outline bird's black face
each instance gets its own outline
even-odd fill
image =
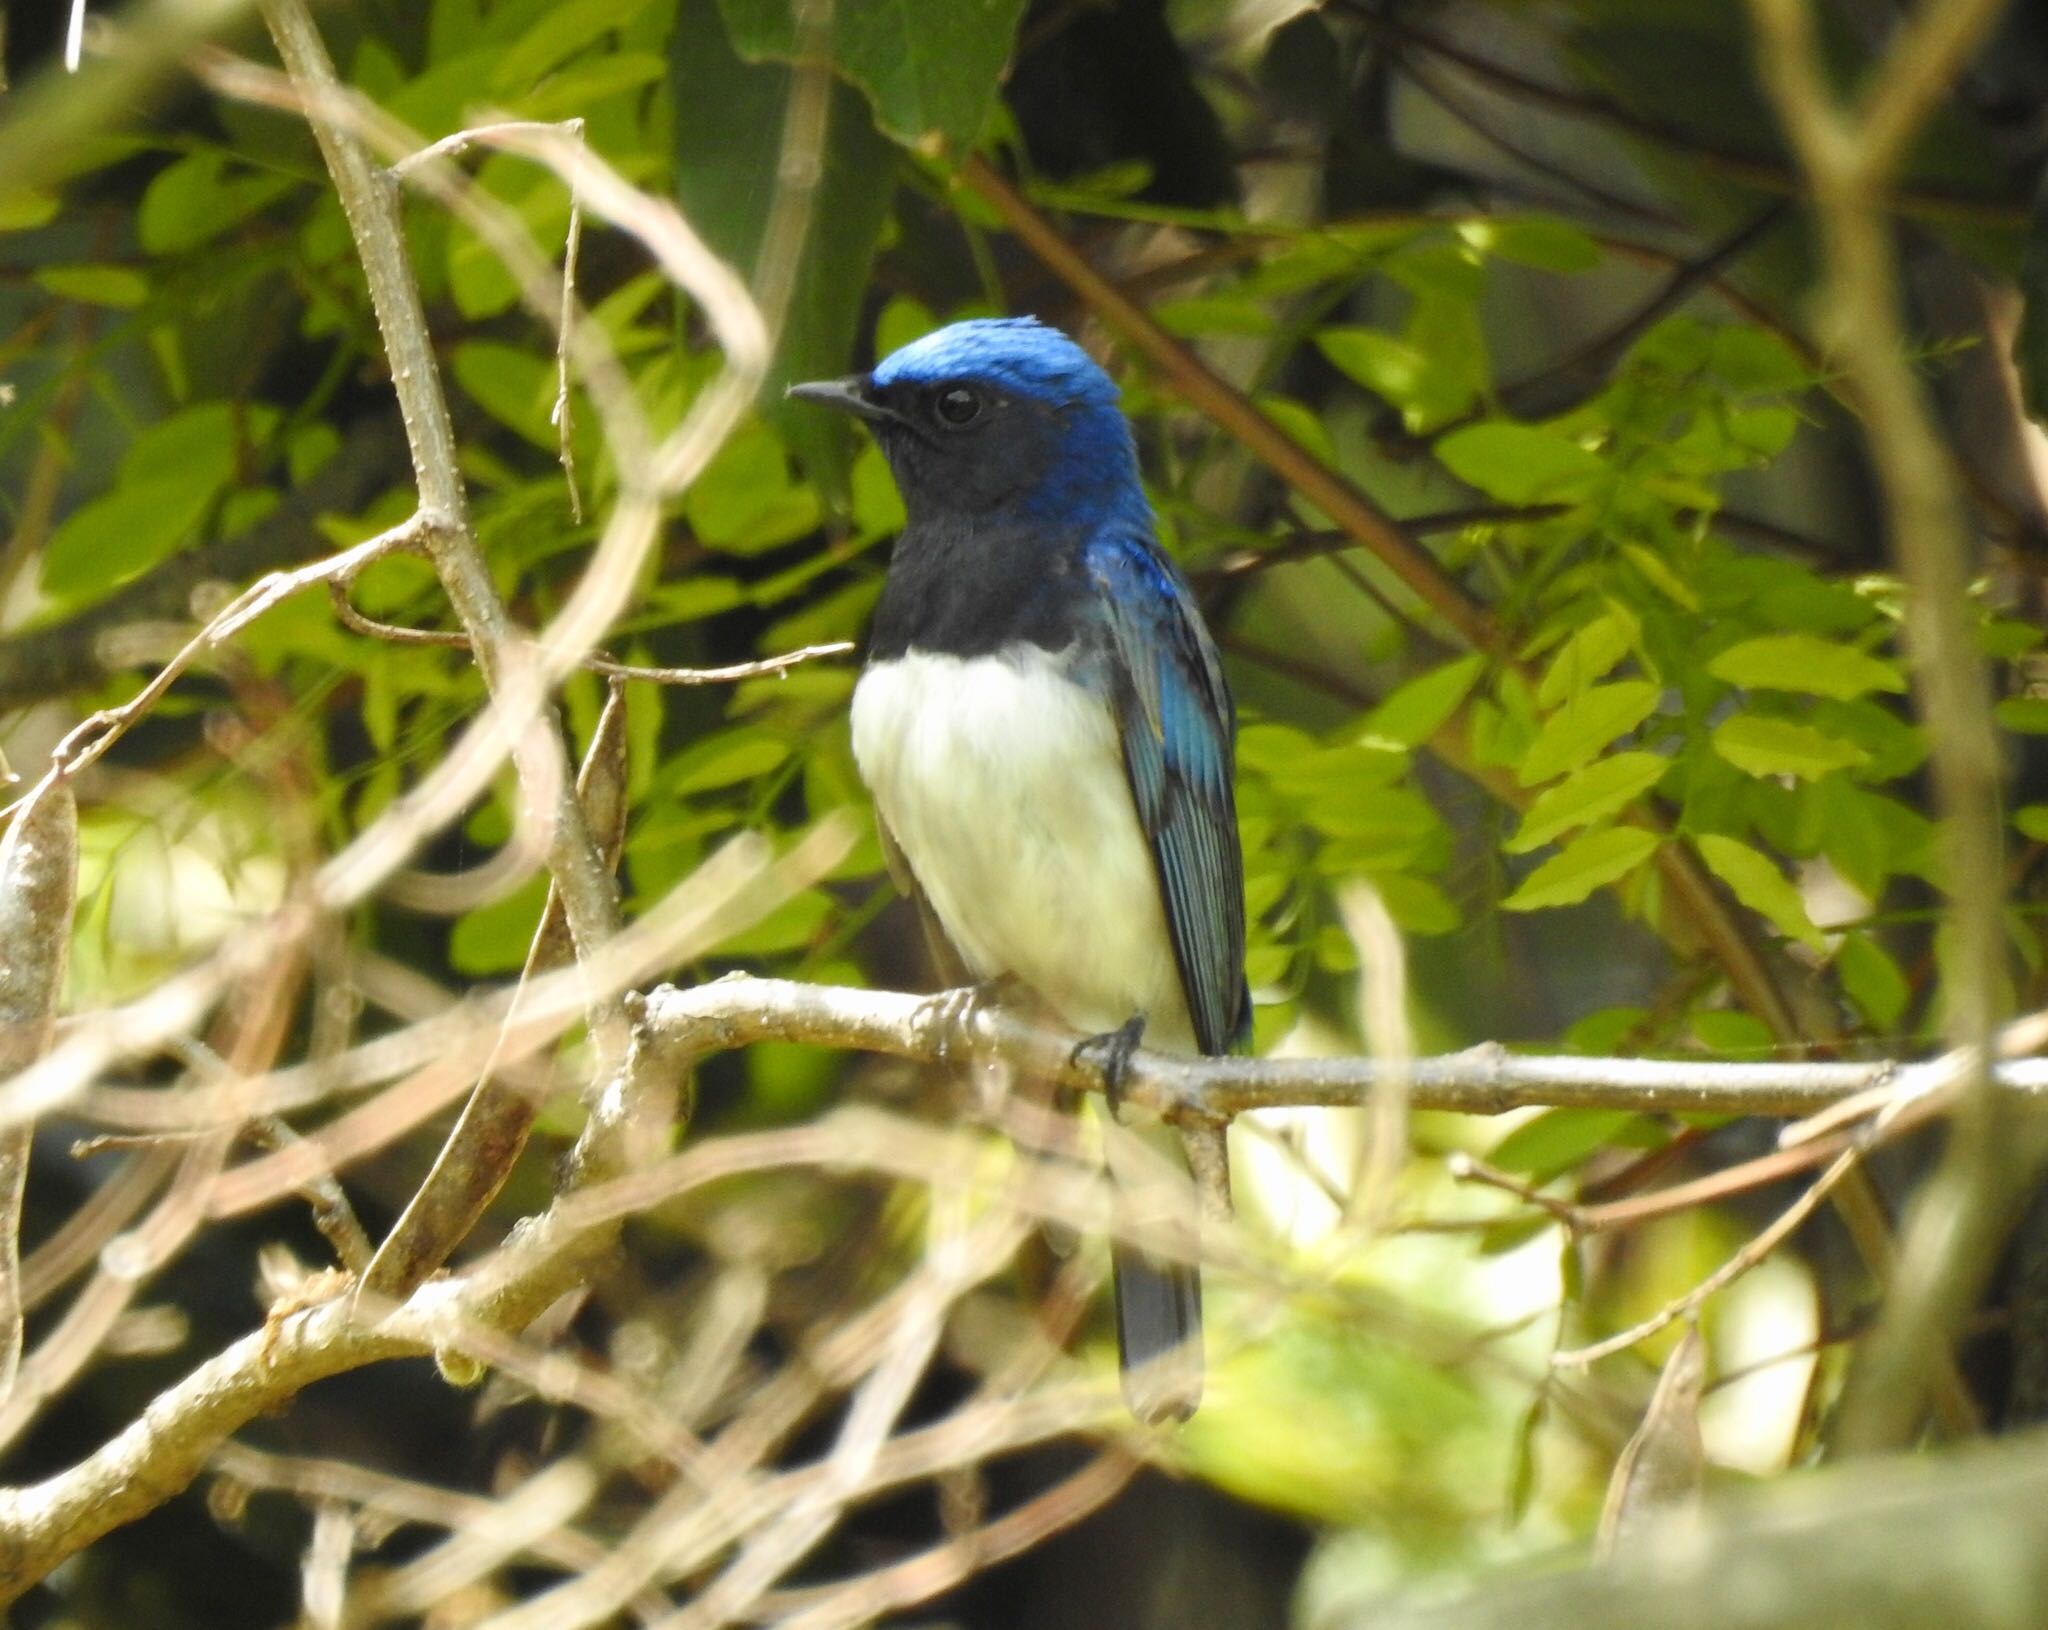
[[[1017,511],[1048,485],[1067,439],[1064,416],[1052,406],[984,380],[965,378],[876,384],[870,375],[792,386],[788,395],[855,414],[869,425],[892,469],[912,521],[944,515],[999,515]]]

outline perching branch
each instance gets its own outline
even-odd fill
[[[1911,1104],[1947,1092],[1963,1076],[1965,1061],[1953,1054],[1921,1062],[1722,1062],[1516,1054],[1493,1044],[1400,1064],[1412,1107],[1488,1116],[1535,1106],[1622,1109],[1640,1113],[1803,1117],[1884,1086],[1883,1103]],[[951,999],[736,976],[688,989],[661,987],[645,997],[645,1045],[677,1065],[763,1040],[797,1041],[930,1062],[1000,1058],[1025,1075],[1085,1091],[1104,1090],[1100,1067],[1087,1053],[1074,1057],[1075,1036],[1031,1021],[1001,1007],[971,1002],[963,1018]],[[1254,1110],[1290,1107],[1356,1107],[1369,1101],[1389,1066],[1368,1057],[1277,1059],[1180,1057],[1141,1049],[1132,1056],[1122,1095],[1160,1114],[1209,1122]],[[2048,1059],[2023,1058],[1996,1065],[1993,1079],[2026,1102],[2048,1095]]]

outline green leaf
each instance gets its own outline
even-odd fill
[[[707,548],[749,554],[792,541],[816,528],[821,512],[816,489],[793,479],[783,443],[770,426],[754,422],[733,435],[684,497],[684,513]]]
[[[2027,696],[2002,699],[1994,707],[1994,717],[2003,728],[2022,734],[2048,734],[2048,697]]]
[[[1646,680],[1628,680],[1586,688],[1545,719],[1517,770],[1522,785],[1534,785],[1580,766],[1618,737],[1640,725],[1655,710],[1661,693],[1656,685]]]
[[[113,490],[75,510],[53,535],[44,552],[42,586],[53,598],[72,604],[86,603],[172,554],[186,542],[236,473],[238,450],[247,439],[267,437],[276,423],[276,410],[259,406],[240,410],[226,401],[206,401],[178,410],[141,431],[122,458]]]
[[[47,224],[57,216],[61,207],[61,198],[54,192],[30,189],[0,189],[0,233],[30,230]]]
[[[1575,501],[1586,498],[1610,478],[1608,465],[1597,455],[1555,429],[1506,421],[1490,421],[1451,432],[1438,442],[1435,450],[1441,462],[1459,479],[1502,502],[1520,504]]]
[[[2023,836],[2033,842],[2048,843],[2048,804],[2036,803],[2023,806],[2015,811],[2012,818],[2015,829]]]
[[[1536,692],[1539,705],[1548,708],[1606,676],[1633,648],[1640,635],[1640,626],[1635,616],[1616,606],[1576,630],[1551,661]]]
[[[474,976],[486,976],[514,970],[524,963],[543,910],[548,882],[544,875],[533,878],[503,898],[469,912],[456,922],[449,941],[449,959],[457,971]]]
[[[1324,869],[1340,875],[1359,870],[1382,871],[1413,869],[1443,851],[1444,824],[1431,803],[1409,786],[1346,786],[1332,788],[1311,800],[1306,811],[1308,822],[1332,841],[1319,859]]]
[[[1525,911],[1579,903],[1600,888],[1627,876],[1653,855],[1660,841],[1656,834],[1634,827],[1619,827],[1586,833],[1534,870],[1502,903],[1503,909]]]
[[[1574,1108],[1547,1109],[1516,1126],[1487,1153],[1488,1162],[1500,1170],[1522,1175],[1539,1184],[1549,1181],[1615,1141],[1622,1130],[1639,1119],[1635,1111]]]
[[[155,255],[173,255],[201,246],[281,197],[297,184],[292,177],[278,173],[228,173],[226,153],[207,147],[175,161],[150,181],[136,215],[137,237],[144,249]]]
[[[1879,898],[1889,877],[1903,873],[1927,878],[1931,873],[1934,827],[1926,817],[1901,802],[1841,776],[1831,776],[1807,788],[1823,851],[1844,876],[1871,900]]]
[[[957,156],[972,149],[994,104],[999,78],[1009,58],[1026,0],[862,0],[832,8],[829,38],[815,43],[799,37],[797,0],[719,0],[733,43],[745,59],[789,61],[818,50],[871,101],[879,127],[902,143],[929,147],[936,139]]]
[[[464,391],[494,418],[540,448],[555,451],[558,441],[557,430],[549,421],[559,382],[554,362],[533,351],[496,341],[472,340],[456,345],[451,358],[452,372]]]
[[[1671,601],[1686,610],[1697,613],[1701,608],[1701,602],[1692,585],[1679,575],[1657,551],[1641,544],[1624,544],[1621,552],[1648,582]]]
[[[782,765],[797,744],[766,729],[744,727],[720,733],[680,754],[672,765],[663,790],[671,795],[721,788],[757,777]]]
[[[1892,956],[1870,936],[1860,931],[1844,935],[1835,963],[1844,989],[1874,1028],[1889,1032],[1896,1028],[1904,1014],[1911,995],[1910,984]]]
[[[123,481],[109,493],[76,509],[51,537],[43,553],[41,582],[45,594],[71,606],[90,602],[173,553],[194,532],[215,497],[216,484],[180,475],[140,481]]]
[[[1521,853],[1536,849],[1568,830],[1603,820],[1647,794],[1671,767],[1671,760],[1657,753],[1634,751],[1616,754],[1585,766],[1544,792],[1527,811],[1518,830],[1503,846],[1508,853]]]
[[[1781,933],[1817,950],[1824,941],[1809,917],[1799,892],[1766,855],[1738,839],[1712,833],[1698,836],[1694,843],[1706,865],[1730,887],[1739,901],[1769,920]]]
[[[1579,273],[1597,268],[1601,258],[1599,246],[1582,232],[1564,221],[1542,216],[1484,219],[1462,223],[1458,228],[1459,235],[1477,249],[1524,265],[1560,273]]]
[[[500,99],[520,96],[529,91],[548,72],[643,11],[649,0],[578,0],[574,5],[550,7],[536,24],[496,58],[490,82],[493,94]]]
[[[1728,324],[1715,328],[1709,365],[1724,382],[1739,391],[1763,394],[1797,391],[1812,382],[1812,369],[1785,340],[1768,329],[1746,324]]]
[[[835,81],[830,95],[818,173],[787,311],[760,398],[765,413],[835,501],[844,489],[855,427],[815,407],[782,401],[788,383],[846,373],[877,246],[889,214],[898,157],[859,94]],[[755,278],[777,196],[783,129],[795,76],[782,63],[743,59],[785,54],[748,43],[742,13],[761,29],[789,13],[780,0],[726,0],[722,20],[718,0],[681,0],[669,48],[675,188],[682,210],[710,247],[748,279]],[[887,4],[835,7],[832,15],[843,32],[855,10],[879,17],[896,13]]]
[[[1726,648],[1706,664],[1710,674],[1745,688],[1781,690],[1850,700],[1873,691],[1904,692],[1907,682],[1895,664],[1852,647],[1797,632],[1756,637]]]
[[[1801,723],[1749,714],[1737,714],[1716,727],[1711,738],[1715,751],[1730,763],[1754,776],[1790,775],[1813,781],[1835,770],[1866,764],[1870,756],[1863,748]]]
[[[1430,936],[1452,932],[1461,925],[1462,916],[1457,906],[1436,882],[1403,871],[1373,874],[1372,881],[1389,915],[1400,929],[1411,935]]]
[[[1980,624],[1976,632],[1976,645],[1985,655],[2008,661],[2015,660],[2039,647],[2048,637],[2048,632],[2033,624],[2016,619],[1991,617]]]
[[[246,434],[257,439],[267,435],[276,422],[275,409],[254,406],[239,416],[234,404],[208,400],[177,411],[139,433],[122,459],[119,478],[124,482],[178,480],[215,490],[229,482],[236,472],[237,450]]]
[[[1317,347],[1342,372],[1397,407],[1405,408],[1428,394],[1433,363],[1420,349],[1385,331],[1363,327],[1331,327],[1315,335]]]
[[[1694,1010],[1689,1019],[1689,1027],[1700,1044],[1709,1051],[1730,1058],[1768,1058],[1776,1052],[1776,1035],[1763,1021],[1744,1011],[1723,1009]]]
[[[1431,738],[1457,710],[1485,667],[1484,655],[1473,654],[1452,661],[1402,684],[1389,694],[1366,717],[1362,733],[1370,740],[1391,742],[1403,747],[1417,747]]]
[[[133,309],[147,300],[150,285],[147,279],[131,268],[103,265],[46,266],[35,273],[35,281],[47,291],[61,298],[120,309]]]

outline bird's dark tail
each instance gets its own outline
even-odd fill
[[[1122,1386],[1131,1414],[1146,1425],[1185,1420],[1195,1412],[1203,1393],[1202,1279],[1195,1258],[1201,1210],[1180,1137],[1168,1126],[1139,1128],[1113,1123],[1105,1128],[1117,1196],[1118,1226],[1112,1245],[1112,1270]],[[1182,1248],[1171,1256],[1146,1247],[1134,1235],[1169,1239]]]

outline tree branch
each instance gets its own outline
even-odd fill
[[[375,1324],[356,1316],[350,1297],[284,1316],[236,1343],[157,1398],[134,1424],[81,1463],[33,1487],[0,1491],[0,1604],[12,1599],[68,1555],[175,1494],[200,1471],[215,1448],[250,1418],[276,1410],[312,1381],[373,1362],[445,1349],[495,1361],[488,1333],[516,1329],[590,1271],[627,1215],[704,1181],[798,1161],[849,1162],[908,1179],[930,1177],[935,1154],[906,1144],[903,1127],[879,1122],[863,1137],[847,1118],[755,1139],[703,1145],[639,1173],[568,1191],[468,1274],[430,1282]],[[775,1038],[880,1053],[931,1063],[996,1056],[1048,1081],[1101,1092],[1099,1065],[1073,1053],[1074,1037],[993,1006],[971,1006],[963,1019],[950,999],[733,976],[689,990],[663,986],[644,997],[628,1064],[636,1083],[669,1082],[709,1054]],[[1955,1054],[1917,1063],[1728,1063],[1515,1055],[1487,1046],[1403,1065],[1412,1106],[1488,1115],[1537,1105],[1612,1108],[1648,1113],[1804,1115],[1855,1098],[1874,1111],[1939,1101],[1965,1073]],[[1284,1106],[1355,1106],[1367,1100],[1384,1071],[1373,1059],[1195,1059],[1138,1051],[1121,1088],[1134,1101],[1159,1112],[1211,1123],[1246,1110]],[[1992,1078],[2027,1100],[2048,1096],[2048,1059],[2022,1059],[1997,1066]],[[777,868],[781,889],[801,886],[837,855],[824,847]],[[571,1168],[588,1171],[588,1149],[608,1135],[595,1117]],[[1881,1105],[1870,1094],[1887,1083],[1892,1091]]]
[[[530,708],[549,712],[529,643],[515,628],[472,532],[451,421],[432,338],[405,245],[393,181],[374,168],[359,139],[311,105],[311,124],[343,205],[383,336],[410,448],[421,509],[433,522],[427,548],[454,610],[470,638],[481,675],[496,703],[530,692]],[[546,861],[578,951],[586,954],[610,936],[619,921],[616,885],[584,820],[558,728],[541,732],[550,796],[536,801],[552,822]],[[261,11],[293,82],[313,89],[309,104],[339,84],[305,0],[262,0]],[[592,1030],[602,1050],[615,1047],[620,1028],[602,1000]],[[529,766],[521,764],[522,781],[531,797],[540,792]]]
[[[1100,1068],[1088,1053],[1074,1056],[1075,1037],[987,1003],[972,1003],[964,1019],[954,1017],[954,993],[935,997],[735,976],[692,988],[660,987],[645,997],[644,1044],[671,1067],[683,1069],[705,1055],[768,1040],[796,1041],[930,1062],[998,1058],[1034,1078],[1094,1093],[1105,1089]],[[1487,1116],[1534,1106],[1622,1109],[1651,1114],[1743,1114],[1801,1117],[1884,1085],[1895,1103],[1937,1098],[1959,1080],[1965,1061],[1953,1054],[1921,1062],[1723,1062],[1515,1054],[1490,1043],[1454,1054],[1415,1059],[1402,1065],[1413,1107]],[[1124,1097],[1157,1113],[1210,1122],[1252,1110],[1287,1107],[1358,1107],[1386,1077],[1385,1063],[1368,1057],[1289,1059],[1191,1058],[1142,1050],[1134,1053],[1120,1089]],[[2048,1094],[2048,1059],[2022,1059],[1997,1066],[1994,1078],[2029,1101]]]

